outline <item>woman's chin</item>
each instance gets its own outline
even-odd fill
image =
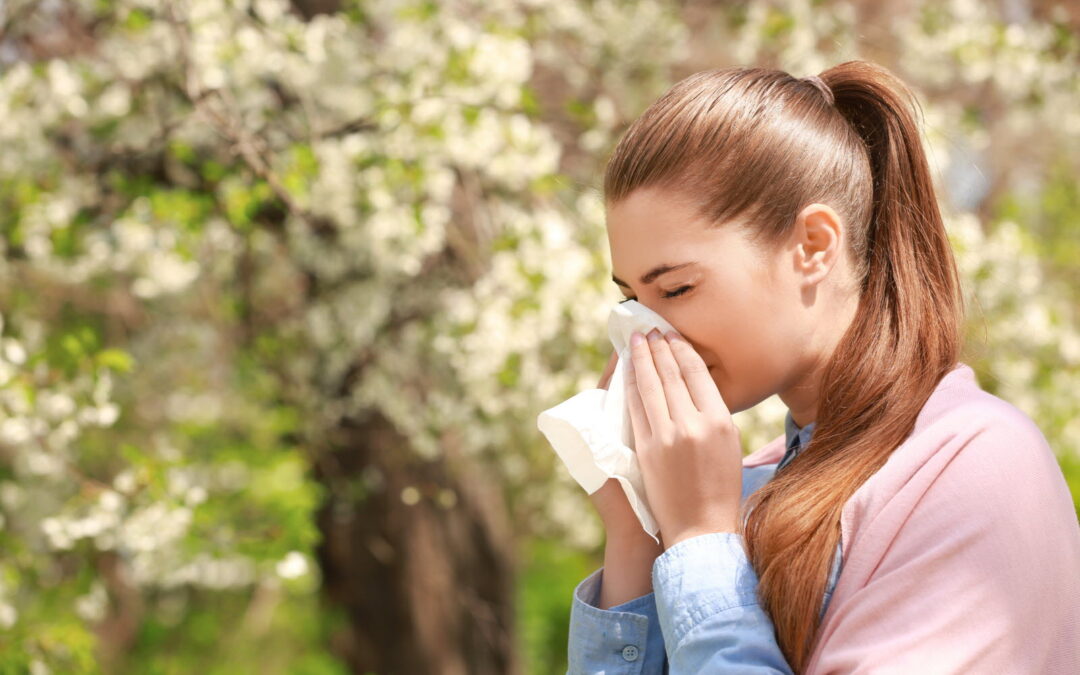
[[[730,409],[731,401],[728,400],[734,393],[731,389],[730,384],[723,378],[719,368],[715,366],[709,366],[709,373],[721,396]]]

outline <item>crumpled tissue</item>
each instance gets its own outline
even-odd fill
[[[608,316],[608,335],[619,357],[607,389],[594,388],[582,391],[561,403],[540,413],[536,423],[573,477],[590,495],[599,489],[610,477],[614,477],[621,485],[644,530],[659,544],[657,534],[659,527],[648,504],[642,476],[635,452],[632,425],[625,399],[625,363],[630,359],[629,336],[635,331],[646,334],[652,329],[677,332],[665,319],[637,301],[631,300],[616,304]]]

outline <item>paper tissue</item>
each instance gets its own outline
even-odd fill
[[[634,449],[633,430],[625,398],[625,364],[630,359],[629,338],[634,330],[646,335],[653,327],[664,332],[675,330],[665,319],[634,299],[615,304],[608,317],[608,335],[618,355],[618,360],[606,390],[598,388],[588,389],[539,414],[537,424],[566,466],[574,479],[590,494],[595,493],[611,476],[618,480],[644,529],[659,544],[657,534],[659,527],[648,505],[641,472]]]

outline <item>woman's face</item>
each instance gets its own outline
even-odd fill
[[[803,424],[815,418],[811,406],[816,399],[808,377],[826,361],[820,352],[834,343],[837,336],[816,329],[822,302],[815,289],[839,255],[814,255],[814,246],[823,242],[815,233],[818,222],[808,231],[801,215],[789,242],[785,242],[773,253],[766,253],[753,246],[740,227],[732,223],[716,228],[673,194],[643,187],[608,208],[607,229],[615,282],[625,297],[634,299],[661,315],[694,347],[708,367],[712,377],[732,414],[751,407],[778,392]],[[824,233],[825,238],[839,237],[838,231]],[[824,243],[838,249],[840,241]]]

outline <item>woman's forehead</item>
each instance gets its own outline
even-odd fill
[[[625,264],[634,267],[646,265],[677,264],[688,259],[701,259],[701,251],[735,247],[741,249],[743,245],[738,239],[738,227],[715,227],[704,217],[689,205],[666,195],[634,192],[625,199],[607,208],[607,234],[614,264],[618,266],[625,258]],[[622,270],[628,273],[636,273],[632,270]]]

